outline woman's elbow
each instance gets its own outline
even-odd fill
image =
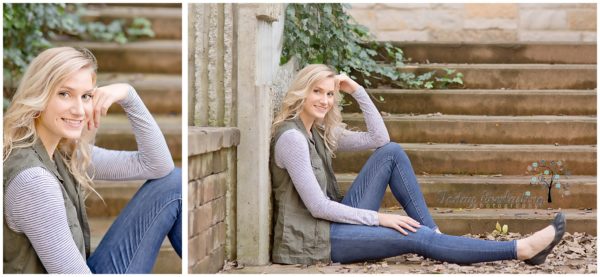
[[[156,165],[151,169],[149,170],[149,174],[152,175],[150,179],[157,179],[162,178],[168,175],[174,170],[175,166],[173,161],[172,160],[168,160],[163,163],[157,166]]]
[[[390,138],[388,134],[386,132],[386,135],[378,137],[377,136],[376,142],[377,146],[376,147],[378,148],[383,146],[389,143],[390,142]]]

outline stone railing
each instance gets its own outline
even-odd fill
[[[188,267],[188,273],[214,273],[219,271],[228,257],[232,256],[231,252],[235,250],[235,196],[236,150],[240,140],[240,133],[237,128],[219,127],[194,127],[190,126],[188,138],[188,213],[189,217],[188,232]]]
[[[439,3],[414,4],[406,3],[373,3],[371,4],[351,4],[352,8],[348,10],[357,22],[368,27],[378,40],[388,41],[479,42],[523,42],[528,41],[581,42],[596,41],[596,3],[530,3],[526,4],[512,3],[479,4]]]

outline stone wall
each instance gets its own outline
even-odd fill
[[[236,158],[236,147],[239,143],[240,133],[236,128],[189,127],[188,144],[188,223],[188,273],[214,273],[219,271],[227,258],[227,244],[235,243],[235,236],[228,235],[228,223],[226,219],[232,217],[230,213],[235,209],[229,205],[235,204],[235,183],[235,167],[230,167],[232,159]]]
[[[194,213],[190,212],[189,271],[196,273],[214,273],[223,265],[222,258],[252,265],[269,263],[271,193],[269,167],[270,128],[273,116],[272,112],[275,95],[280,95],[282,90],[287,88],[286,82],[292,74],[293,66],[279,67],[279,60],[282,44],[284,4],[252,4],[210,3],[210,4],[189,4],[189,83],[189,125],[220,127],[210,131],[215,134],[221,129],[225,132],[233,130],[240,134],[234,151],[212,150],[217,152],[210,154],[190,151],[190,170],[207,170],[199,167],[220,165],[207,162],[193,161],[200,159],[197,155],[212,156],[213,160],[222,162],[223,156],[227,156],[227,172],[217,174],[202,182],[190,182],[190,189],[208,185],[206,197],[197,192],[193,203]],[[203,137],[206,143],[219,143],[219,137]],[[198,138],[190,129],[189,140],[190,147]],[[225,193],[225,217],[222,219],[222,197]],[[222,178],[228,178],[226,191],[222,190]],[[225,227],[225,240],[221,240]],[[216,238],[216,243],[207,239]],[[208,222],[203,217],[211,218]]]
[[[523,4],[513,3],[491,4],[408,4],[387,4],[351,4],[350,14],[355,18],[357,22],[368,27],[378,40],[394,41],[471,42],[516,42],[539,41],[568,42],[596,42],[596,4]]]

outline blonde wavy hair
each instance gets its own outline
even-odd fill
[[[297,118],[302,110],[306,97],[314,88],[319,82],[328,78],[333,78],[337,75],[336,71],[332,67],[321,64],[311,64],[299,71],[292,82],[282,102],[279,112],[275,117],[272,126],[272,138],[278,128],[284,121]],[[339,88],[339,84],[336,80],[334,94],[334,104],[323,120],[315,121],[319,135],[323,138],[325,145],[331,156],[335,156],[334,152],[337,148],[337,140],[336,133],[332,131],[337,127],[345,128],[345,124],[342,123],[342,118],[339,106],[341,99]]]
[[[36,131],[35,123],[41,112],[46,109],[51,96],[58,90],[60,85],[78,71],[84,69],[89,69],[92,76],[92,81],[95,86],[96,78],[97,63],[93,54],[88,49],[77,49],[70,47],[58,47],[45,50],[34,59],[28,67],[21,80],[10,105],[4,114],[3,157],[5,162],[13,150],[32,146],[39,137]],[[97,194],[92,187],[92,177],[88,175],[87,170],[91,163],[91,148],[95,134],[84,128],[81,138],[76,140],[62,138],[57,148],[58,152],[73,176],[86,190],[90,190]]]

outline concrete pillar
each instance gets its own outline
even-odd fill
[[[269,251],[271,223],[270,211],[271,207],[270,200],[271,193],[269,167],[270,130],[272,121],[272,112],[273,78],[277,75],[279,56],[281,46],[284,5],[280,4],[239,4],[236,9],[237,59],[237,125],[241,133],[241,139],[237,151],[237,247],[237,258],[241,263],[253,265],[263,265],[268,263],[270,258]]]

